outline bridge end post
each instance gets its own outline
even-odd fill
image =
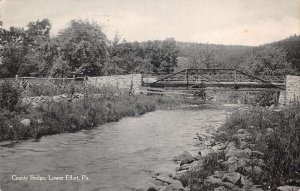
[[[234,88],[236,88],[236,81],[237,77],[236,79],[237,72],[238,71],[234,70]]]
[[[189,79],[188,70],[187,68],[186,70],[185,76],[186,78],[186,89],[188,89],[189,82],[188,77]]]

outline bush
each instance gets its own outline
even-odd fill
[[[17,87],[14,86],[12,82],[6,81],[2,81],[4,82],[0,83],[0,110],[7,110],[12,112],[14,111],[18,111],[20,104],[20,95],[21,95]]]

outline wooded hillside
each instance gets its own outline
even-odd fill
[[[56,36],[50,36],[51,27],[51,23],[47,18],[29,23],[26,28],[11,27],[8,29],[0,28],[0,78],[10,78],[16,75],[22,76],[61,77],[69,77],[73,75],[80,76],[94,76],[137,73],[169,74],[182,69],[189,68],[237,68],[258,75],[274,75],[299,74],[300,68],[300,36],[295,35],[281,41],[255,47],[231,45],[221,45],[198,43],[178,42],[173,38],[169,38],[162,41],[132,42],[128,42],[117,34],[113,40],[108,39],[104,33],[101,26],[97,23],[86,20],[72,20],[66,28],[61,30]]]

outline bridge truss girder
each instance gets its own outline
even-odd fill
[[[185,69],[170,75],[161,77],[157,81],[144,85],[151,87],[155,87],[173,89],[197,89],[218,88],[231,89],[243,91],[250,91],[248,90],[262,89],[259,91],[279,91],[285,89],[285,80],[284,76],[267,76],[259,77],[252,75],[246,73],[235,69]]]

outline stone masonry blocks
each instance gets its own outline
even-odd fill
[[[300,76],[296,76],[288,75],[286,77],[286,90],[285,92],[286,104],[288,104],[295,101],[300,101]]]
[[[130,90],[130,89],[135,93],[139,92],[139,88],[142,84],[142,75],[140,74],[133,74],[129,75],[121,75],[105,76],[93,77],[89,77],[87,83],[90,84],[91,84],[97,87],[102,87],[109,86],[116,87],[120,89],[125,89]]]

